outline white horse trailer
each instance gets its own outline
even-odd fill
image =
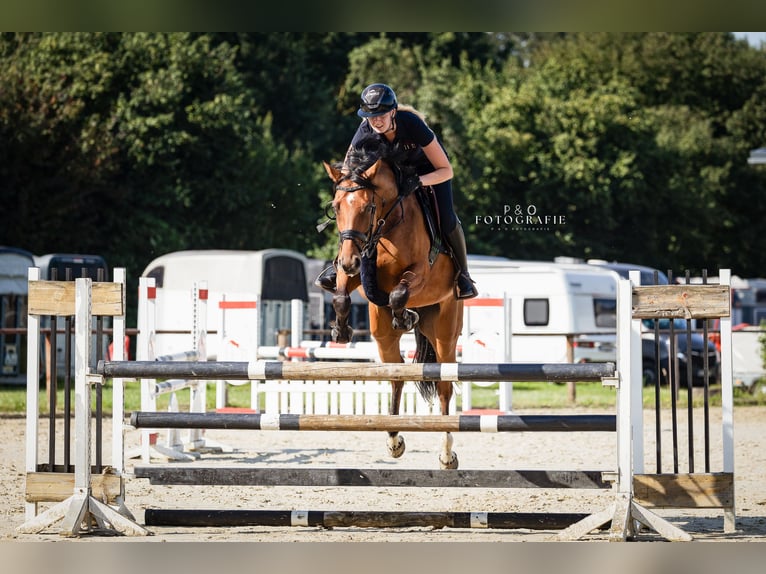
[[[199,250],[174,252],[160,256],[147,265],[141,276],[154,278],[156,290],[155,334],[154,351],[156,355],[180,353],[192,349],[191,333],[194,309],[193,291],[195,283],[206,282],[208,302],[207,330],[216,333],[207,338],[207,355],[220,360],[249,360],[255,357],[258,345],[276,345],[280,334],[291,329],[291,301],[300,300],[304,306],[303,317],[309,317],[308,308],[309,302],[306,272],[307,257],[297,252],[284,249],[266,249],[255,251],[223,250]],[[139,293],[139,325],[144,324],[142,299],[146,294]],[[306,328],[305,324],[298,327],[301,331]]]

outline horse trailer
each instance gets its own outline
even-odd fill
[[[11,384],[20,384],[25,382],[24,374],[25,346],[22,342],[22,337],[27,324],[28,269],[34,266],[34,254],[19,248],[1,246],[0,251],[0,327],[2,331],[0,335],[0,383]]]
[[[94,254],[60,253],[50,253],[34,257],[34,265],[40,269],[40,279],[46,281],[50,280],[61,281],[73,281],[78,278],[88,277],[93,281],[109,281],[110,275],[106,260],[100,255]],[[75,350],[72,344],[67,358],[67,328],[73,333],[73,320],[69,318],[56,322],[56,337],[46,334],[42,350],[42,359],[46,366],[46,379],[50,382],[52,360],[55,352],[55,368],[57,377],[66,376],[67,366],[71,377],[74,373],[74,362]],[[110,336],[104,335],[99,342],[94,335],[93,342],[94,348],[106,348],[110,341]],[[44,317],[41,322],[41,326],[44,331],[53,327],[50,317]],[[108,328],[111,323],[110,318],[104,318],[101,326]],[[96,324],[94,318],[94,330]]]
[[[300,300],[304,307],[303,315],[307,318],[309,301],[306,267],[308,259],[298,252],[284,249],[266,249],[255,251],[231,250],[197,250],[173,252],[160,256],[149,263],[141,275],[155,280],[157,304],[155,311],[155,355],[181,353],[192,348],[191,332],[194,312],[192,293],[195,285],[205,281],[207,285],[207,338],[207,355],[211,358],[234,360],[248,360],[254,357],[258,346],[277,344],[279,335],[291,327],[291,301]],[[139,293],[138,325],[144,324],[144,293]]]

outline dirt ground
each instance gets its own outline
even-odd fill
[[[613,500],[611,491],[526,489],[338,487],[155,486],[131,475],[135,466],[146,466],[139,457],[128,459],[125,504],[142,526],[146,508],[321,510],[374,510],[593,513],[606,508]],[[406,432],[407,452],[397,461],[387,457],[384,432],[209,431],[205,435],[206,443],[223,447],[222,452],[202,454],[199,461],[173,464],[215,466],[389,468],[434,469],[441,436],[437,433]],[[461,469],[491,469],[614,470],[616,466],[616,435],[612,433],[455,433],[453,438]],[[654,512],[692,535],[695,541],[766,542],[766,407],[736,407],[734,427],[735,448],[736,532],[723,533],[723,512],[717,509],[695,510],[658,509]],[[551,540],[557,531],[435,528],[344,528],[252,526],[238,527],[151,527],[149,537],[119,537],[122,542],[248,541],[255,542],[535,542]],[[17,527],[24,522],[25,461],[24,418],[0,415],[0,430],[5,438],[0,444],[0,542],[71,540],[61,537],[54,527],[35,535],[17,533]],[[711,409],[711,471],[722,470],[720,409]],[[654,414],[645,413],[645,471],[655,471]],[[669,414],[662,421],[663,472],[672,472],[672,435]],[[696,471],[704,469],[702,410],[694,412]],[[685,412],[679,412],[679,471],[688,471]],[[126,428],[126,453],[138,447],[138,430]],[[583,541],[607,541],[606,531],[587,534]],[[654,532],[641,532],[637,540],[661,541]],[[104,540],[105,536],[84,536],[78,540]],[[169,461],[154,457],[151,464],[163,464]],[[40,456],[45,457],[43,437]]]

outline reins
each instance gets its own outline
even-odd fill
[[[404,196],[398,194],[397,199],[383,216],[375,222],[375,214],[377,210],[377,206],[374,200],[367,208],[370,212],[370,222],[366,234],[352,229],[348,230],[339,231],[339,244],[346,240],[352,241],[360,252],[363,257],[370,257],[377,246],[379,240],[394,229],[404,221],[404,208],[402,204]],[[362,185],[358,184],[352,187],[335,186],[335,191],[342,191],[346,193],[352,193],[364,189],[370,189],[375,197],[376,193],[371,185]],[[401,211],[401,217],[394,225],[387,229],[384,228],[389,216],[398,205]]]

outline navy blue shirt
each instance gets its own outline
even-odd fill
[[[431,143],[436,136],[427,123],[416,114],[408,111],[398,110],[394,118],[396,133],[393,143],[398,144],[408,151],[408,163],[416,167],[417,173],[421,175],[435,170],[423,151],[423,148]],[[351,146],[355,146],[362,140],[371,136],[375,136],[385,140],[384,134],[376,134],[367,121],[363,119],[351,141]]]

